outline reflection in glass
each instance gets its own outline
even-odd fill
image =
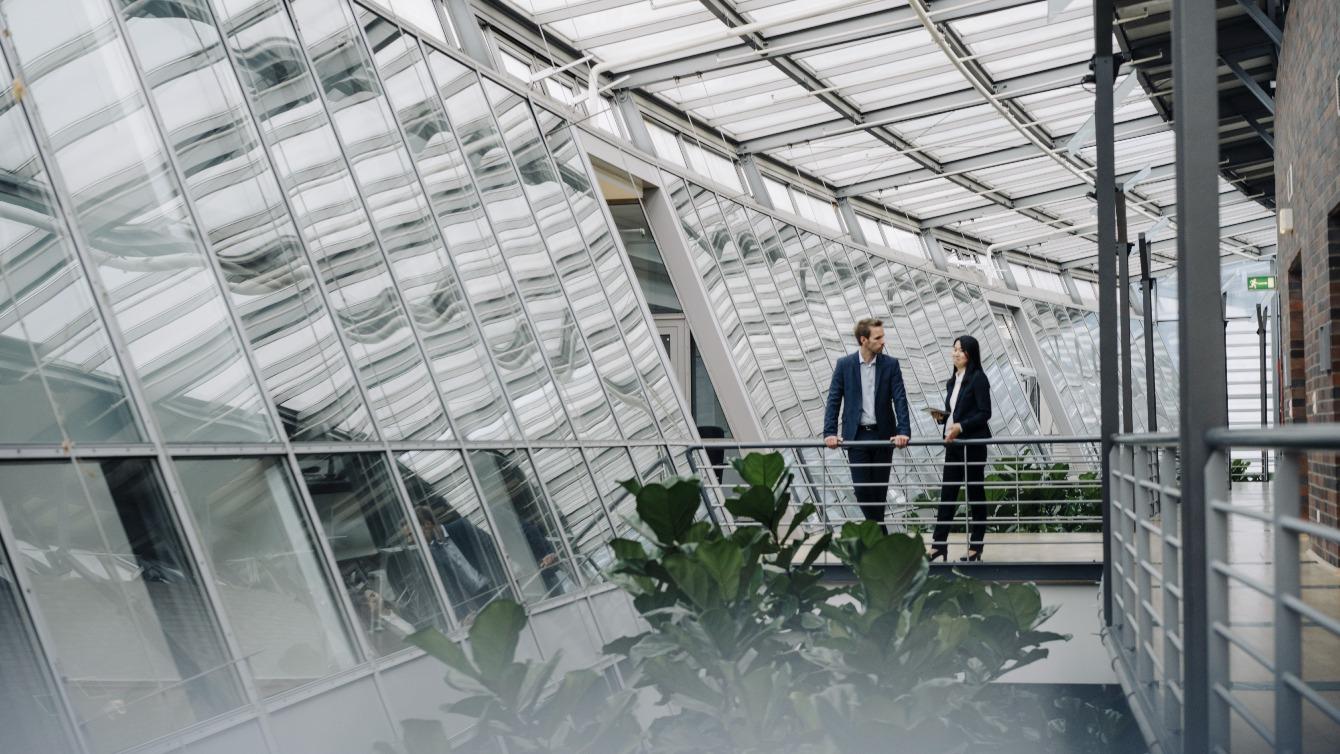
[[[198,220],[221,269],[226,288],[288,437],[297,440],[368,439],[372,434],[370,415],[355,385],[352,367],[342,348],[271,166],[218,32],[204,6],[184,1],[155,4],[129,4],[122,6],[130,44],[147,67],[172,66],[178,75],[150,77],[152,96],[166,125],[175,134],[171,142]]]
[[[608,508],[615,536],[628,537],[632,529],[630,520],[634,520],[636,499],[621,486],[623,481],[637,480],[638,476],[627,448],[620,447],[586,448],[584,452],[590,464],[596,487],[596,493]]]
[[[268,440],[274,437],[257,386],[234,333],[198,235],[172,171],[139,80],[108,3],[98,0],[6,0],[2,5],[18,60],[26,69],[32,101],[52,150],[78,226],[111,304],[149,402],[166,439],[179,442]]]
[[[0,678],[5,679],[0,685],[0,730],[4,731],[6,751],[63,754],[74,751],[64,733],[61,720],[61,702],[31,642],[32,633],[19,602],[20,588],[4,552],[0,548]]]
[[[546,369],[544,355],[562,352],[561,313],[552,309],[558,301],[541,279],[529,288],[529,272],[518,267],[539,264],[543,251],[532,227],[507,156],[475,72],[439,52],[428,51],[429,68],[479,193],[466,192],[459,222],[473,226],[447,239],[470,298],[479,303],[475,309],[523,431],[529,437],[562,439],[574,437],[562,407],[563,397]],[[525,285],[519,296],[507,269],[511,263],[519,286]],[[528,303],[550,308],[546,311],[526,311],[521,297]],[[518,258],[504,260],[504,252]],[[559,320],[545,314],[560,314]]]
[[[609,542],[612,537],[611,528],[598,494],[580,450],[573,448],[545,448],[532,451],[534,464],[562,527],[567,536],[584,577],[589,582],[601,580],[603,571],[613,563]]]
[[[448,433],[432,385],[363,204],[284,4],[278,0],[259,0],[242,8],[220,2],[218,22],[224,27],[243,87],[307,251],[311,257],[365,390],[376,425],[388,439],[445,437]],[[332,85],[339,78],[338,63],[323,59],[323,84]],[[349,83],[360,91],[367,87],[362,79]]]
[[[529,106],[523,98],[495,83],[485,79],[484,90],[495,114],[502,141],[514,160],[514,165],[504,165],[492,176],[498,180],[495,188],[480,184],[497,229],[512,228],[522,237],[540,241],[531,253],[522,253],[523,243],[508,244],[511,234],[499,233],[505,257],[532,316],[542,318],[535,323],[542,342],[553,341],[544,351],[578,435],[584,438],[608,437],[618,430],[586,343],[585,333],[567,298],[572,297],[587,305],[593,294],[599,295],[585,247],[560,190]],[[494,207],[507,208],[494,214]],[[559,277],[559,267],[567,274]]]
[[[326,454],[299,456],[305,484],[311,496],[325,536],[337,562],[343,586],[367,638],[378,657],[406,648],[404,637],[426,626],[446,630],[446,619],[423,557],[383,456],[371,454]]]
[[[65,436],[77,442],[136,441],[141,438],[126,397],[125,383],[76,258],[21,107],[14,98],[12,86],[0,89],[0,207],[0,386],[0,443],[59,443]],[[0,82],[13,80],[4,60],[0,57]]]
[[[567,559],[559,530],[535,482],[535,475],[523,450],[499,451],[469,451],[469,457],[513,575],[518,584],[524,602],[535,602],[573,591],[578,585],[570,563]]]
[[[234,709],[242,703],[233,670],[191,558],[186,551],[154,467],[148,460],[128,459],[91,463],[53,462],[0,464],[0,501],[14,531],[17,566],[25,569],[31,589],[30,598],[44,620],[51,651],[60,663],[63,681],[78,722],[100,753],[122,750]]]
[[[353,665],[356,659],[331,590],[320,565],[321,554],[304,520],[289,474],[277,458],[213,458],[175,460],[176,470],[211,567],[219,595],[242,653],[246,655],[261,695],[268,696],[323,677]]]
[[[492,233],[479,217],[478,206],[462,154],[452,133],[417,41],[401,33],[393,23],[362,9],[358,15],[383,83],[388,103],[400,125],[426,199],[429,224],[436,242],[391,245],[387,250],[392,269],[428,355],[429,362],[457,431],[471,440],[520,438],[482,332],[473,321],[471,305],[487,308],[493,304],[490,298],[468,300],[447,244],[453,253],[462,253],[473,243],[488,240]],[[407,189],[415,195],[415,207],[420,206],[419,184],[410,183]]]
[[[640,379],[607,386],[614,401],[621,401],[637,409],[649,404],[661,431],[666,437],[685,438],[690,436],[689,424],[676,398],[667,364],[656,344],[655,335],[636,298],[635,283],[604,213],[603,202],[592,183],[586,158],[574,141],[570,128],[551,112],[539,110],[538,117],[542,132],[560,174],[560,180],[592,257],[596,273],[603,287],[612,312]],[[655,427],[627,429],[630,437],[647,438],[655,436]],[[594,347],[602,341],[598,335],[592,342]]]
[[[456,451],[405,452],[397,457],[398,466],[414,507],[415,522],[422,530],[435,568],[446,592],[448,601],[458,622],[467,622],[487,604],[497,598],[514,599],[514,594],[488,521],[461,454]]]

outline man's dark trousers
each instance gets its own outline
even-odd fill
[[[884,524],[885,510],[893,449],[889,437],[881,437],[874,426],[860,426],[856,436],[857,441],[882,441],[882,445],[875,447],[847,447],[856,499],[866,520],[875,521],[887,535],[887,529]]]

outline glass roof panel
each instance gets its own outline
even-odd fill
[[[823,88],[815,93],[798,84],[774,62],[752,60],[745,44],[719,35],[726,27],[698,0],[510,0],[554,32],[620,70],[647,70],[648,62],[675,61],[647,91],[685,112],[695,133],[744,141],[795,131],[794,143],[768,150],[766,154],[806,176],[794,183],[817,181],[836,187],[871,181],[870,198],[898,214],[923,219],[969,212],[975,217],[950,225],[989,244],[1003,238],[1052,232],[1055,225],[1093,223],[1095,205],[1076,169],[1093,174],[1093,92],[1078,84],[1074,66],[1092,58],[1091,2],[1077,0],[1050,19],[1048,0],[1041,0],[938,24],[963,42],[993,82],[1057,69],[1010,85],[1011,117],[1046,133],[1061,150],[1051,157],[1033,148],[1012,122],[979,98],[924,28],[916,27],[847,44],[841,38],[850,31],[834,29],[827,43],[823,24],[903,7],[906,0],[873,0],[837,10],[849,0],[726,0],[750,21],[815,15],[762,31],[769,39],[800,29],[827,46],[785,56],[813,75]],[[1173,159],[1172,133],[1138,86],[1117,104],[1117,173],[1129,175],[1150,168],[1133,192],[1131,229],[1153,225],[1148,215],[1175,214],[1173,182],[1165,171]],[[823,124],[825,131],[860,128],[819,97],[826,93],[866,112],[894,107],[908,119],[868,118],[913,146],[908,152],[895,149],[865,129],[816,139],[808,127]],[[1050,224],[1029,218],[932,173],[916,161],[923,156],[943,165],[953,179],[986,186],[1015,199],[1047,192],[1059,193],[1034,209],[1058,220]],[[1250,243],[1274,240],[1250,222],[1272,214],[1225,183],[1225,222],[1248,223],[1237,236]],[[1051,258],[1092,255],[1093,242],[1066,235],[1030,241],[1030,249]],[[1071,157],[1064,148],[1076,135],[1082,147]],[[690,49],[659,55],[669,47],[688,44]],[[947,7],[931,3],[933,19]],[[1159,231],[1171,238],[1176,226]],[[968,0],[955,8],[982,4]]]
[[[600,10],[571,18],[553,22],[550,27],[568,39],[580,45],[598,37],[636,29],[654,30],[659,26],[666,28],[678,25],[688,25],[703,20],[704,14],[710,15],[701,4],[694,2],[671,4],[663,2],[654,4],[651,0],[641,0],[630,4]]]
[[[787,2],[763,4],[733,0],[736,8],[752,21],[777,21],[802,15],[808,16],[802,20],[781,23],[769,28],[766,34],[772,36],[805,29],[850,17],[865,15],[878,10],[887,10],[906,5],[906,0],[870,0],[852,5],[850,0],[791,0]],[[830,9],[839,8],[840,4],[851,6],[824,13]]]
[[[589,46],[585,48],[600,60],[617,62],[654,56],[660,51],[698,39],[705,39],[719,34],[727,28],[716,18],[711,18],[689,25],[632,37],[614,42]],[[710,46],[715,42],[705,42],[703,46]]]

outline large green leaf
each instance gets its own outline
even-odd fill
[[[638,562],[646,560],[648,556],[645,549],[641,543],[636,541],[622,538],[616,538],[611,541],[611,546],[615,557],[620,560]]]
[[[558,689],[546,699],[544,704],[534,717],[547,737],[553,735],[559,724],[569,717],[576,708],[583,703],[588,693],[600,677],[594,671],[582,669],[569,672],[565,676]]]
[[[693,555],[714,579],[718,585],[722,599],[726,601],[733,601],[738,593],[740,581],[740,573],[744,557],[739,547],[730,540],[721,539],[699,545]]]
[[[716,604],[717,598],[715,587],[715,580],[710,572],[699,562],[680,552],[668,554],[664,561],[665,568],[673,578],[676,584],[690,600],[701,608],[707,608]]]
[[[919,538],[895,534],[884,538],[866,551],[854,568],[868,599],[867,608],[883,612],[897,607],[905,595],[920,586],[928,571],[924,547]]]
[[[725,506],[729,512],[737,518],[756,521],[772,532],[775,528],[774,515],[776,499],[771,489],[759,486],[754,486],[747,489],[741,494],[726,501]]]
[[[683,535],[692,525],[701,501],[701,487],[697,479],[676,479],[668,486],[658,483],[644,486],[637,495],[636,509],[639,516],[652,531],[660,543],[669,545],[680,542]]]
[[[786,469],[785,460],[779,452],[769,453],[751,453],[733,461],[733,465],[746,483],[750,485],[773,489],[785,473]]]
[[[418,647],[429,655],[442,662],[452,669],[471,678],[478,679],[479,675],[477,670],[470,662],[465,653],[459,645],[434,628],[426,628],[408,635],[404,641]]]
[[[526,614],[522,606],[510,600],[500,599],[489,604],[479,613],[469,631],[471,654],[482,678],[497,678],[513,660],[520,633],[526,622]]]
[[[1040,595],[1037,588],[1031,584],[1018,583],[1012,584],[997,584],[992,590],[997,599],[998,611],[1013,620],[1020,631],[1032,628],[1042,608]]]

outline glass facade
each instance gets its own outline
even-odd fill
[[[994,323],[990,305],[977,285],[912,267],[782,221],[677,176],[666,174],[665,182],[685,240],[741,378],[768,437],[818,437],[822,430],[824,404],[835,360],[856,348],[851,331],[858,320],[871,315],[885,320],[887,352],[901,361],[915,437],[939,437],[939,428],[922,408],[943,406],[943,386],[951,371],[949,353],[958,334],[972,334],[981,342],[983,364],[991,380],[994,401],[993,432],[1000,436],[1037,435],[1038,422],[1006,344]],[[930,462],[917,471],[897,470],[907,477],[894,495],[937,484]],[[938,455],[933,448],[914,448],[909,452],[930,458]]]
[[[0,447],[26,446],[0,460],[0,667],[5,679],[5,750],[58,751],[74,731],[89,751],[117,752],[309,694],[314,687],[406,655],[405,636],[420,628],[459,631],[491,600],[507,596],[544,609],[602,588],[614,532],[626,533],[629,501],[618,482],[661,477],[683,469],[683,453],[663,445],[695,436],[629,264],[568,120],[480,71],[451,48],[431,2],[407,3],[410,24],[348,0],[109,3],[102,0],[1,0],[0,80],[24,82],[0,95]]]

